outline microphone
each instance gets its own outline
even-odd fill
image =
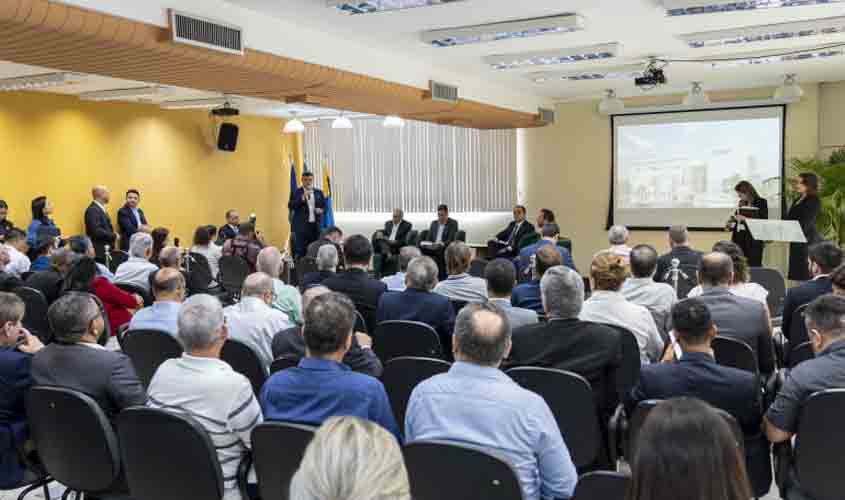
[[[671,266],[673,269],[677,269],[679,267],[680,263],[679,259],[677,258],[673,258],[671,261]]]
[[[662,279],[664,281],[670,278],[674,274],[672,273],[677,273],[679,268],[680,262],[678,258],[673,258],[670,262],[670,267],[664,275]]]
[[[180,240],[177,236],[175,239],[174,237],[174,246],[178,248],[180,248]]]
[[[257,217],[255,213],[251,213],[249,217],[250,221],[250,222],[254,223],[257,219]]]

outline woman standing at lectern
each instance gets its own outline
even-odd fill
[[[740,247],[748,262],[749,267],[762,267],[762,262],[764,242],[755,240],[752,236],[744,220],[751,218],[768,219],[768,209],[767,200],[761,197],[750,182],[743,180],[734,187],[739,199],[738,207],[735,214],[728,223],[732,233],[731,241]]]
[[[816,228],[816,220],[821,208],[821,202],[818,196],[818,187],[819,183],[817,175],[813,173],[801,173],[798,177],[797,190],[802,196],[793,203],[784,220],[791,220],[798,221],[807,240],[807,243],[790,243],[790,249],[788,279],[796,281],[805,281],[811,278],[808,266],[808,249],[809,245],[816,243],[822,239]]]

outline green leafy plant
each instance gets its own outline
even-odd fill
[[[792,170],[796,175],[793,181],[797,183],[797,173],[810,172],[817,174],[820,181],[820,196],[822,207],[817,220],[817,229],[824,238],[835,241],[841,245],[845,240],[845,148],[834,151],[827,161],[814,158],[803,159],[795,158],[790,161]],[[787,199],[792,204],[800,195],[792,188],[787,191]]]

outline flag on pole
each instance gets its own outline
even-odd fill
[[[321,227],[324,229],[334,225],[334,218],[332,204],[332,192],[328,160],[326,159],[323,166],[323,188],[325,199],[325,210],[322,219]]]
[[[292,155],[290,158],[290,196],[292,197],[295,192],[298,188],[298,182],[295,163]],[[293,220],[293,210],[289,208],[289,223],[292,224]]]

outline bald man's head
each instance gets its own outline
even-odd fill
[[[308,307],[313,299],[321,295],[331,292],[331,290],[325,286],[319,285],[321,286],[314,286],[306,289],[302,296],[302,310],[305,311]]]
[[[733,274],[733,263],[730,257],[726,254],[719,252],[712,252],[705,255],[702,259],[701,266],[699,270],[699,282],[703,288],[722,287],[726,287],[730,285]]]
[[[92,195],[93,199],[99,202],[104,205],[109,203],[110,199],[110,195],[109,191],[106,186],[99,185],[92,188]]]
[[[184,277],[178,269],[168,268],[163,268],[155,272],[153,283],[153,292],[157,301],[170,301],[183,302],[185,295],[185,290],[186,286]]]
[[[508,318],[502,310],[491,303],[481,303],[469,304],[461,310],[456,319],[454,331],[455,344],[454,349],[456,359],[485,366],[499,366],[504,358],[508,356],[511,345],[511,328]]]

